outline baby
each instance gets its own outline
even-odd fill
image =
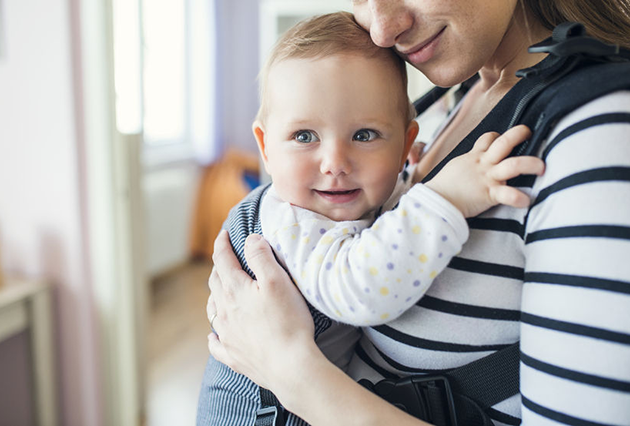
[[[418,129],[406,92],[407,78],[404,62],[390,49],[377,47],[349,13],[336,13],[305,20],[286,32],[276,45],[261,73],[261,105],[253,130],[266,169],[273,181],[272,185],[256,189],[231,211],[226,224],[235,253],[248,272],[242,249],[249,233],[263,233],[311,306],[317,344],[330,360],[345,371],[360,333],[356,326],[374,325],[393,320],[422,297],[437,274],[443,270],[469,236],[465,216],[474,216],[499,202],[526,207],[529,197],[504,183],[520,173],[542,173],[542,161],[527,157],[504,159],[518,143],[528,137],[530,131],[519,126],[502,135],[486,134],[479,139],[472,151],[452,161],[428,183],[412,185],[410,174],[402,170]],[[216,361],[208,366],[207,408],[201,414],[207,424],[253,425],[262,399],[257,385]],[[289,412],[288,424],[304,424]]]
[[[307,300],[317,309],[332,319],[357,326],[377,325],[394,319],[420,299],[436,276],[460,250],[469,235],[465,217],[475,216],[501,201],[507,204],[524,206],[530,202],[526,195],[504,184],[506,180],[519,174],[542,171],[542,161],[530,157],[501,162],[530,133],[523,127],[514,128],[497,140],[496,133],[482,136],[473,150],[452,162],[426,184],[411,185],[408,173],[400,174],[418,129],[406,92],[407,78],[404,63],[393,51],[373,45],[368,34],[357,25],[350,14],[336,13],[304,21],[287,32],[275,46],[261,74],[261,107],[253,128],[266,170],[274,182],[261,202],[260,215],[263,234]]]

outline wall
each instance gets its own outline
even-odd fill
[[[222,115],[219,122],[220,126],[218,132],[224,144],[244,150],[255,152],[257,148],[251,130],[251,126],[258,109],[258,87],[256,78],[259,70],[258,43],[259,34],[258,14],[259,0],[217,0],[219,23],[218,47],[220,68],[218,74],[221,100],[218,109]]]
[[[47,278],[55,286],[56,320],[61,414],[63,426],[99,426],[100,420],[97,339],[89,280],[81,191],[80,144],[76,133],[80,123],[75,119],[73,53],[71,43],[71,16],[76,13],[76,3],[68,0],[29,0],[11,1],[3,0],[1,6],[5,41],[0,66],[0,240],[3,268],[6,273]],[[17,350],[0,344],[0,352]],[[6,392],[6,383],[0,380],[0,393]],[[22,344],[24,339],[15,339],[6,344]]]

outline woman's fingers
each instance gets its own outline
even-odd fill
[[[230,297],[230,294],[240,286],[250,284],[253,280],[249,276],[242,268],[232,249],[227,231],[222,230],[215,240],[213,257],[214,267],[218,275],[219,280],[212,280],[210,288],[211,292],[216,292],[218,302],[226,297]],[[224,286],[223,283],[229,283],[229,286]],[[215,284],[217,288],[213,287]]]
[[[519,125],[510,129],[500,136],[496,137],[487,148],[484,156],[484,160],[492,164],[498,163],[507,157],[515,147],[526,140],[531,137],[531,132],[527,126]]]
[[[275,283],[283,279],[287,279],[287,275],[285,271],[276,260],[271,248],[267,242],[261,235],[256,234],[252,234],[247,237],[245,244],[245,255],[248,265],[256,277],[258,285]]]

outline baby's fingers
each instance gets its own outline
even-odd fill
[[[531,156],[522,156],[518,157],[511,157],[503,160],[491,168],[488,173],[492,179],[503,182],[523,174],[530,175],[541,175],[544,171],[544,162],[539,158]]]
[[[491,199],[497,204],[501,204],[518,208],[524,208],[530,206],[530,197],[516,188],[505,185],[493,186],[489,191]]]
[[[484,156],[485,160],[491,163],[498,163],[509,155],[515,147],[526,140],[531,137],[531,132],[527,126],[519,125],[510,129],[496,139],[492,143],[487,149],[487,151]]]

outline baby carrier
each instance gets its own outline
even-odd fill
[[[630,90],[630,52],[613,45],[606,44],[585,35],[584,26],[576,23],[564,23],[555,28],[552,37],[529,48],[530,53],[549,53],[548,57],[534,67],[518,71],[517,75],[523,79],[508,96],[517,96],[516,108],[498,114],[502,128],[485,129],[480,126],[463,140],[424,180],[429,180],[451,159],[470,150],[479,136],[489,130],[503,132],[517,124],[526,124],[533,132],[531,139],[518,146],[511,155],[536,155],[553,127],[563,116],[592,100],[619,90]],[[412,415],[437,426],[476,425],[491,426],[492,422],[485,410],[519,392],[519,341],[505,348],[474,362],[440,375],[417,375],[394,380],[383,380],[375,384],[363,379],[361,384],[391,403]],[[258,411],[255,426],[284,425],[284,410],[271,391],[260,388],[261,407]],[[449,89],[435,88],[413,104],[419,116]]]

